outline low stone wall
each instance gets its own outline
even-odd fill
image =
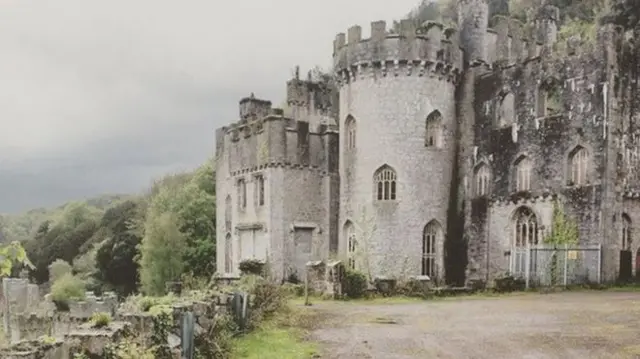
[[[56,312],[42,315],[34,314],[16,316],[17,320],[11,324],[20,328],[20,340],[10,347],[0,351],[0,358],[20,358],[69,359],[73,357],[73,353],[83,351],[98,355],[102,353],[106,345],[119,341],[125,332],[134,333],[139,339],[149,342],[154,331],[154,318],[150,313],[132,310],[127,312],[113,309],[114,321],[106,328],[93,328],[89,320],[95,312],[105,312],[110,313],[111,308],[115,306],[113,302],[103,299],[88,302],[95,303],[102,303],[94,306],[84,303],[77,303],[71,306],[76,309],[68,312]],[[217,294],[202,300],[185,300],[181,303],[172,305],[170,316],[173,324],[168,334],[167,345],[177,353],[180,344],[181,324],[184,313],[189,312],[194,314],[196,335],[210,330],[215,321],[216,316],[229,310],[230,304],[230,295]],[[46,340],[42,339],[42,335],[47,336]],[[56,341],[51,344],[46,341]]]

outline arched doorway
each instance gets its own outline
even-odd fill
[[[514,277],[525,278],[527,270],[527,257],[530,256],[530,246],[534,246],[538,244],[538,221],[534,212],[529,208],[524,206],[517,209],[512,219],[513,230],[512,245],[512,249],[510,259],[510,271]],[[536,266],[536,258],[530,258],[530,270],[533,271]]]
[[[620,255],[619,274],[619,280],[622,282],[627,282],[632,280],[633,274],[632,258],[633,254],[631,248],[632,239],[631,234],[631,222],[630,217],[626,214],[622,214],[622,222],[621,245]]]

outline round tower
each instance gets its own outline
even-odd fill
[[[465,62],[470,62],[476,60],[486,61],[487,57],[485,41],[488,27],[489,17],[489,9],[488,0],[458,0],[457,8],[458,20],[458,26],[460,33],[460,43],[465,52]]]
[[[410,21],[402,21],[398,33],[388,33],[384,20],[371,23],[371,38],[363,39],[361,26],[352,26],[346,34],[338,34],[334,43],[334,65],[339,93],[340,163],[340,219],[339,252],[349,263],[375,276],[390,275],[400,276],[421,275],[444,278],[444,245],[452,172],[455,156],[455,91],[462,65],[462,55],[455,30],[443,28],[441,24],[428,22],[418,28]]]

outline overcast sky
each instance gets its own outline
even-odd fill
[[[17,212],[34,207],[56,205],[67,201],[105,193],[132,193],[146,188],[152,179],[166,173],[195,167],[214,153],[214,129],[237,119],[237,101],[252,92],[277,104],[284,100],[284,82],[291,76],[293,67],[299,64],[303,73],[315,65],[330,66],[333,37],[353,24],[362,24],[364,35],[368,36],[370,21],[399,19],[420,1],[414,0],[322,0],[255,0],[233,1],[197,0],[0,0],[0,212]]]

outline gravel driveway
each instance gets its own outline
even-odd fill
[[[324,352],[322,358],[345,359],[370,358],[391,359],[412,358],[497,359],[540,358],[581,358],[640,358],[640,293],[586,292],[569,292],[550,294],[526,294],[497,297],[474,297],[392,304],[323,302],[315,303],[313,307],[328,316],[326,323],[312,332],[311,339],[319,343]]]

